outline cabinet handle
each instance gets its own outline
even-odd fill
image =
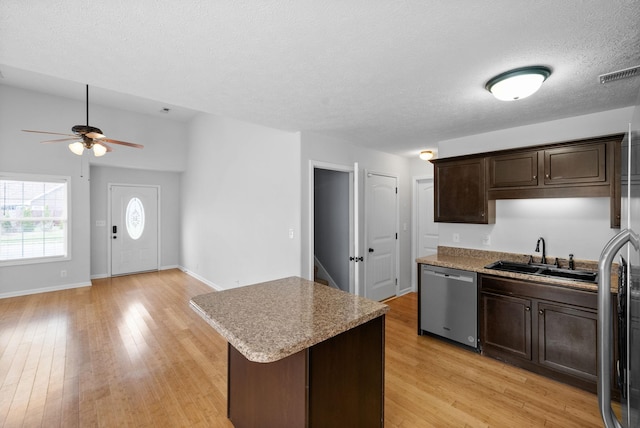
[[[544,310],[540,309],[539,311],[539,315],[544,315]]]
[[[550,178],[550,174],[546,174],[545,176],[546,178]]]
[[[533,175],[532,179],[535,179],[533,180],[537,179],[537,176],[536,175]]]
[[[525,311],[529,312],[531,309],[529,306],[526,306],[525,309]]]

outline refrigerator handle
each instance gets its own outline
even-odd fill
[[[625,244],[631,243],[637,251],[640,243],[638,235],[628,229],[624,229],[616,235],[605,245],[600,257],[598,267],[598,354],[598,395],[599,407],[605,428],[623,428],[612,409],[611,404],[611,389],[612,383],[611,374],[613,363],[611,292],[611,266],[616,254]]]

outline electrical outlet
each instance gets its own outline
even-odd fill
[[[60,277],[63,278],[67,277],[67,271],[65,270],[61,270],[60,273]]]
[[[452,238],[453,242],[458,243],[460,242],[460,234],[458,233],[453,233]]]
[[[292,228],[290,228],[288,233],[289,239],[293,239],[294,237],[294,229]]]
[[[482,239],[482,245],[486,246],[490,246],[491,244],[491,237],[488,233],[487,235],[484,235]]]

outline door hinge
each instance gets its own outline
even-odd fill
[[[398,193],[398,189],[396,186],[395,191],[396,195]]]
[[[395,238],[397,241],[398,237],[398,233],[395,234]]]
[[[396,287],[398,284],[398,280],[399,279],[395,278],[395,283]]]

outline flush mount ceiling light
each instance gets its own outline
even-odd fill
[[[434,155],[433,151],[421,151],[419,155],[420,159],[427,161],[433,158],[434,156]]]
[[[496,76],[491,79],[486,83],[485,88],[495,96],[498,100],[509,101],[516,100],[528,97],[537,91],[545,80],[550,76],[551,72],[549,68],[542,66],[530,66],[511,70]]]

